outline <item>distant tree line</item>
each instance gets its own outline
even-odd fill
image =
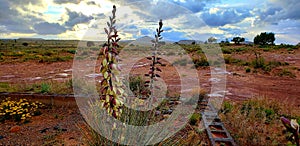
[[[263,32],[254,37],[253,43],[257,45],[274,45],[275,38],[275,34],[272,32]],[[238,45],[242,43],[243,42],[245,42],[245,38],[241,37],[237,36],[239,37],[232,37],[234,38],[230,41],[233,42],[234,42],[234,44]],[[226,38],[226,42],[224,41],[220,42],[224,44],[229,43],[227,39]]]
[[[245,41],[245,38],[239,37],[234,37],[231,41],[235,43],[236,44],[240,44],[240,43]]]
[[[254,44],[263,45],[274,45],[275,38],[275,34],[271,32],[270,33],[264,32],[262,33],[261,34],[256,36],[254,39]]]

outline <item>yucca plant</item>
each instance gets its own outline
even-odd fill
[[[295,119],[290,120],[284,117],[282,117],[280,118],[283,124],[286,128],[287,130],[293,134],[294,138],[295,141],[297,146],[300,146],[299,139],[299,125]]]
[[[107,41],[103,46],[100,51],[103,52],[104,57],[101,63],[100,71],[103,75],[103,79],[101,80],[100,95],[100,99],[102,103],[102,106],[106,109],[109,114],[110,115],[116,118],[120,117],[122,111],[121,108],[123,104],[123,101],[122,101],[124,90],[121,88],[122,84],[118,77],[119,73],[120,73],[120,69],[118,65],[118,58],[117,60],[118,53],[117,48],[119,47],[118,42],[121,40],[118,36],[118,32],[115,26],[116,20],[116,7],[114,4],[112,12],[112,18],[110,15],[110,21],[107,22],[107,28],[104,28],[104,30],[107,35]]]
[[[147,57],[147,59],[151,61],[150,68],[149,72],[144,76],[149,77],[149,80],[145,82],[146,84],[144,85],[150,88],[151,96],[154,91],[154,88],[161,89],[157,86],[154,86],[154,82],[158,80],[156,79],[162,77],[157,73],[163,71],[157,66],[165,66],[161,61],[160,62],[161,58],[157,56],[157,52],[160,46],[159,41],[163,38],[161,35],[161,34],[164,30],[162,29],[163,25],[163,23],[161,19],[159,22],[159,26],[156,30],[155,39],[153,40],[152,41],[154,49],[153,53],[151,57]],[[156,98],[157,97],[150,96],[149,103],[149,109],[153,102],[154,98]]]

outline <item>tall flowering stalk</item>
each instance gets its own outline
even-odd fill
[[[280,118],[283,124],[287,129],[289,132],[293,133],[293,135],[295,139],[296,145],[299,146],[300,146],[299,138],[299,134],[300,130],[299,132],[300,127],[296,120],[294,119],[290,120],[284,117],[282,117]]]
[[[107,28],[104,28],[104,30],[107,35],[107,42],[103,45],[102,50],[104,57],[104,58],[101,63],[100,72],[102,73],[103,77],[102,82],[101,80],[100,95],[100,99],[102,103],[102,106],[107,110],[108,114],[114,116],[112,117],[119,118],[122,112],[121,108],[123,105],[122,97],[123,99],[124,90],[121,88],[122,84],[118,77],[120,73],[120,69],[118,65],[118,53],[117,48],[119,47],[118,42],[121,40],[118,36],[118,32],[115,26],[116,20],[116,7],[114,4],[112,12],[112,18],[110,15],[110,21],[107,22]]]
[[[154,86],[154,81],[155,81],[161,76],[156,72],[162,72],[162,70],[158,67],[156,66],[158,65],[165,66],[158,60],[161,60],[161,58],[157,57],[157,52],[159,48],[159,42],[162,38],[161,34],[164,30],[162,29],[163,23],[161,19],[159,22],[159,26],[156,30],[155,39],[153,40],[152,41],[154,48],[154,49],[153,53],[151,57],[147,57],[147,59],[152,61],[150,65],[150,69],[149,72],[144,76],[150,77],[150,80],[146,82],[145,86],[149,86],[152,95],[154,88],[158,88],[160,87]],[[154,97],[150,96],[149,103],[150,101],[149,107],[151,106],[153,102],[153,98],[156,98]]]

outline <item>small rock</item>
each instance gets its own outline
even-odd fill
[[[21,128],[20,126],[14,126],[10,128],[9,132],[13,133],[18,132],[22,129]]]
[[[49,128],[45,128],[45,129],[40,130],[40,133],[44,133],[48,131],[46,130],[49,130]]]

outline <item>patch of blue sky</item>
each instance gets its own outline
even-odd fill
[[[47,11],[43,13],[46,14],[55,15],[59,15],[63,13],[64,13],[65,9],[63,6],[53,6],[49,5]]]

